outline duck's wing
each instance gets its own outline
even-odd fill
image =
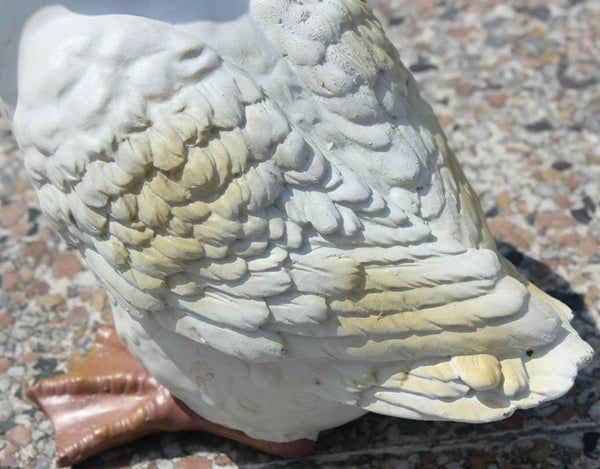
[[[379,412],[405,416],[475,420],[493,418],[566,391],[590,350],[569,327],[567,309],[518,279],[495,253],[476,199],[447,148],[442,133],[392,49],[376,52],[367,42],[378,45],[382,35],[358,26],[327,46],[348,49],[345,57],[377,72],[368,103],[377,120],[370,121],[366,111],[354,115],[342,106],[343,95],[314,97],[315,135],[301,122],[295,122],[247,73],[225,60],[198,39],[157,22],[135,18],[62,16],[47,25],[44,55],[35,51],[37,76],[56,76],[56,80],[36,84],[36,74],[23,75],[16,124],[30,174],[39,192],[41,207],[64,237],[77,247],[113,298],[133,316],[150,317],[166,329],[252,363],[290,359],[310,365],[314,380],[305,382],[306,391]],[[363,77],[363,68],[343,65],[338,72],[357,84]],[[372,28],[379,27],[358,2],[363,23]],[[63,46],[56,51],[48,37],[55,34]],[[369,98],[369,82],[360,86],[360,93]],[[348,109],[358,105],[348,90]],[[324,122],[329,113],[338,115],[339,121]],[[302,100],[312,91],[301,90]],[[27,43],[22,52],[27,63]]]
[[[339,373],[324,374],[319,389],[349,403],[387,414],[473,421],[504,417],[517,407],[527,407],[565,393],[571,386],[578,368],[590,360],[591,350],[569,326],[570,310],[519,276],[514,267],[497,253],[478,200],[462,172],[430,107],[419,96],[416,84],[366,4],[358,0],[303,2],[254,0],[251,9],[270,40],[275,44],[294,79],[303,84],[297,100],[309,104],[314,116],[310,124],[312,142],[321,149],[334,168],[351,169],[385,203],[384,218],[360,213],[352,206],[367,242],[360,246],[351,238],[336,237],[335,246],[358,263],[362,275],[355,289],[345,298],[327,298],[335,334],[322,325],[309,333],[300,328],[285,331],[288,349],[297,353],[345,360],[368,361],[361,366],[335,366]],[[406,227],[425,227],[429,233],[408,241]],[[311,266],[318,271],[324,263],[314,251]],[[306,129],[304,120],[289,112],[291,121]],[[318,337],[325,329],[336,340],[323,340]],[[375,367],[373,363],[392,362],[389,366]]]

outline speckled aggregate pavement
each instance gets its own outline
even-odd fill
[[[466,173],[481,198],[491,228],[503,251],[525,276],[575,310],[574,326],[597,351],[599,347],[600,291],[600,83],[600,1],[571,0],[525,2],[416,0],[412,1],[374,0],[375,6],[391,38],[420,83],[422,92],[435,110]],[[506,421],[480,425],[410,421],[372,415],[323,433],[312,456],[300,460],[284,461],[208,434],[159,434],[104,453],[78,467],[83,468],[154,468],[158,469],[257,468],[499,468],[600,468],[600,361],[597,357],[579,376],[573,390],[563,398],[535,409],[519,412]],[[96,326],[112,321],[105,294],[77,258],[48,228],[24,174],[22,157],[4,120],[0,123],[0,468],[54,468],[53,429],[43,414],[25,397],[24,390],[39,379],[61,373],[89,349]]]

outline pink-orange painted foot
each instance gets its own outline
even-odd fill
[[[182,402],[175,398],[146,371],[127,349],[112,327],[104,326],[97,331],[96,339],[88,356],[81,364],[65,374],[54,378],[42,380],[27,391],[28,397],[36,402],[48,416],[54,426],[58,465],[65,466],[78,463],[102,451],[158,431],[206,431],[238,441],[263,451],[282,457],[299,457],[311,451],[315,442],[306,438],[286,443],[278,443],[254,439],[239,431],[230,429],[201,418]]]

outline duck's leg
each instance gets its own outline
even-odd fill
[[[309,452],[314,446],[314,441],[305,439],[284,443],[278,443],[254,439],[239,431],[227,428],[199,417],[182,402],[175,398],[146,371],[127,349],[112,327],[104,326],[98,330],[95,341],[89,354],[81,364],[65,374],[54,378],[42,380],[27,391],[28,397],[36,402],[45,412],[54,425],[58,465],[64,466],[78,463],[102,451],[159,431],[206,431],[238,441],[263,451],[283,457],[299,457]]]

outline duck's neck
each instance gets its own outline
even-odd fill
[[[15,109],[17,98],[17,66],[20,39],[27,28],[32,28],[44,21],[47,16],[52,16],[52,8],[66,8],[75,13],[91,15],[110,14],[126,14],[146,17],[174,24],[182,24],[203,21],[215,21],[224,22],[231,21],[247,13],[250,0],[221,0],[217,2],[210,0],[172,0],[168,2],[160,0],[29,0],[22,2],[16,1],[0,1],[0,111],[7,114],[11,117]]]

